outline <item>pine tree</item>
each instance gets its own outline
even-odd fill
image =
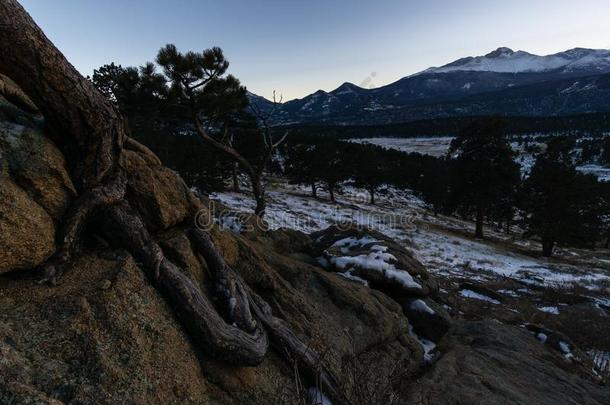
[[[341,191],[341,183],[346,180],[349,172],[345,162],[345,143],[332,139],[322,139],[316,146],[316,153],[315,157],[312,161],[314,166],[313,170],[317,179],[322,183],[324,188],[329,193],[330,201],[336,202],[335,194]]]
[[[316,146],[308,144],[297,144],[288,146],[288,155],[285,164],[285,174],[293,184],[299,184],[311,187],[311,193],[312,197],[317,198],[317,194],[319,178],[318,174],[314,170],[315,166],[315,162],[317,158],[316,153]]]
[[[378,146],[368,145],[351,144],[346,149],[346,168],[352,180],[355,187],[364,188],[370,195],[369,203],[375,205],[375,196],[379,189],[387,180],[387,175],[388,165],[386,164],[387,158],[384,153],[384,149]]]
[[[462,131],[452,142],[448,153],[450,157],[454,158],[453,171],[452,192],[457,208],[467,214],[474,213],[476,224],[475,237],[483,238],[483,222],[485,217],[491,214],[494,207],[508,195],[515,193],[520,179],[519,165],[514,161],[515,154],[504,135],[504,123],[498,119],[478,120]]]
[[[530,175],[524,184],[524,204],[526,235],[531,236],[539,236],[542,243],[542,252],[544,256],[550,257],[556,244],[570,244],[578,246],[592,247],[599,238],[602,231],[602,216],[604,208],[604,201],[601,197],[600,187],[597,180],[594,176],[581,174],[577,172],[571,158],[571,149],[573,142],[566,138],[561,138],[550,141],[546,151],[538,156]]]

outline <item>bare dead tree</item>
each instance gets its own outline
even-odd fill
[[[250,110],[257,120],[261,128],[261,133],[265,149],[265,153],[263,163],[261,166],[264,168],[268,165],[279,146],[285,141],[289,134],[289,131],[285,131],[283,135],[278,140],[274,140],[271,123],[272,120],[277,117],[283,100],[283,96],[276,97],[276,92],[274,89],[272,100],[272,108],[265,112],[257,103],[250,103]]]
[[[52,137],[57,140],[73,170],[72,174],[79,196],[61,220],[56,253],[42,267],[47,282],[55,283],[79,255],[87,224],[95,220],[109,241],[119,244],[130,252],[139,263],[151,282],[171,304],[183,326],[197,344],[211,356],[240,366],[252,366],[262,363],[271,342],[280,353],[288,352],[300,359],[305,371],[314,375],[319,358],[295,335],[284,321],[274,316],[268,304],[248,286],[226,262],[214,244],[208,233],[196,227],[192,228],[190,235],[197,249],[203,256],[214,278],[215,289],[221,310],[217,310],[211,298],[164,255],[126,191],[132,174],[121,158],[127,150],[137,151],[151,159],[159,160],[152,152],[129,137],[128,127],[118,109],[72,66],[46,36],[16,0],[0,0],[0,73],[7,76],[19,86],[44,117]],[[320,386],[338,403],[344,403],[345,399],[333,374],[324,367]],[[195,115],[198,129],[208,142],[232,155],[247,167],[249,163],[232,149],[208,136]],[[193,217],[202,205],[185,186],[185,200],[190,204]]]
[[[273,106],[271,110],[265,113],[256,103],[250,103],[250,109],[257,121],[261,129],[261,134],[264,147],[264,154],[262,162],[259,167],[258,178],[262,180],[262,176],[264,171],[268,166],[272,159],[274,154],[282,143],[285,141],[289,134],[287,130],[278,140],[274,140],[273,133],[271,127],[271,120],[276,117],[282,102],[282,95],[279,99],[276,99],[276,93],[274,90],[272,99]],[[263,196],[265,191],[263,183]]]

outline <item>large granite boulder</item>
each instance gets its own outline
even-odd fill
[[[52,254],[55,248],[55,229],[52,219],[43,208],[30,198],[28,194],[11,180],[5,171],[0,171],[0,274],[12,271],[32,268],[41,263]]]
[[[413,257],[412,253],[383,234],[370,229],[352,224],[344,224],[331,227],[311,235],[313,242],[313,249],[312,253],[326,269],[336,272],[349,279],[369,285],[373,288],[381,290],[394,297],[400,302],[410,297],[425,297],[437,293],[438,287],[434,279],[430,277],[423,265]]]
[[[121,160],[121,164],[129,174],[128,191],[128,198],[130,202],[138,211],[147,225],[153,230],[163,230],[182,222],[191,214],[189,202],[186,194],[188,190],[184,182],[177,173],[163,166],[156,156],[134,150],[124,150]]]
[[[6,163],[9,174],[16,184],[21,188],[57,222],[65,212],[76,195],[76,191],[69,175],[64,157],[58,148],[42,133],[41,129],[34,127],[28,127],[4,122],[0,122],[0,153]]]

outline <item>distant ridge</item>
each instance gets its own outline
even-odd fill
[[[610,50],[576,48],[550,55],[541,56],[523,51],[515,51],[506,47],[500,47],[484,55],[464,57],[439,67],[432,67],[379,88],[366,89],[347,82],[329,92],[319,90],[301,99],[292,100],[282,104],[275,124],[326,123],[347,125],[354,124],[362,125],[407,122],[424,119],[489,114],[498,115],[547,116],[603,112],[610,112]],[[269,101],[252,94],[251,101],[264,107],[272,105]]]

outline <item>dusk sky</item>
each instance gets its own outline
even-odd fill
[[[230,72],[239,78],[252,92],[269,98],[274,90],[284,95],[284,100],[302,97],[319,89],[330,91],[347,81],[360,85],[379,87],[429,67],[442,65],[461,57],[480,55],[503,46],[539,54],[549,54],[575,47],[610,48],[610,0],[514,0],[506,2],[475,0],[430,0],[424,1],[390,0],[367,1],[357,0],[318,0],[300,1],[272,0],[176,1],[142,0],[20,0],[24,6],[54,43],[83,74],[90,75],[94,68],[113,61],[124,66],[139,65],[154,58],[158,49],[167,43],[174,43],[182,50],[201,50],[216,45],[222,47],[231,63]]]

